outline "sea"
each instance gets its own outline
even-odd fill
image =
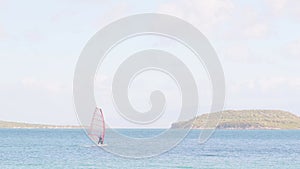
[[[199,144],[198,139],[200,130],[192,130],[182,142],[169,151],[157,156],[141,159],[134,159],[123,157],[106,152],[100,147],[95,146],[82,129],[0,129],[0,169],[37,169],[78,169],[83,168],[94,169],[142,169],[146,168],[153,169],[222,169],[287,169],[300,169],[300,130],[217,130],[207,142],[203,144]],[[124,134],[128,133],[132,135],[144,135],[157,133],[158,129],[121,129]]]

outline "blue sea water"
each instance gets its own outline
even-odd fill
[[[197,140],[200,131],[194,130],[175,148],[159,156],[143,159],[132,159],[120,157],[106,152],[99,147],[95,147],[82,130],[64,130],[16,129],[0,129],[0,169],[13,168],[22,168],[26,169],[37,168],[47,168],[55,169],[64,168],[68,169],[77,168],[97,168],[128,169],[143,168],[158,169],[163,168],[167,169],[172,168],[179,168],[183,169],[196,168],[211,169],[215,168],[222,169],[230,169],[235,168],[239,169],[268,168],[281,168],[300,169],[300,131],[292,130],[219,130],[204,144],[199,145]],[[156,130],[131,130],[122,130],[123,133],[131,135],[152,135],[158,131]]]

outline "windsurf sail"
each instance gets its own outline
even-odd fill
[[[90,127],[89,126],[88,134],[91,139],[96,143],[98,144],[102,144],[104,143],[105,135],[105,125],[104,116],[102,110],[102,109],[96,107],[94,112],[93,115]]]

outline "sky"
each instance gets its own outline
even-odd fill
[[[0,120],[50,124],[78,124],[73,101],[72,86],[74,72],[77,60],[83,48],[91,37],[104,26],[118,19],[135,14],[155,12],[172,15],[181,18],[197,27],[209,40],[215,49],[223,67],[226,83],[226,101],[224,109],[274,109],[287,110],[300,116],[300,31],[300,2],[296,0],[254,0],[250,1],[228,0],[218,1],[192,0],[188,1],[182,0],[149,1],[131,0],[122,1],[70,0],[47,0],[43,1],[33,0],[24,1],[18,0],[0,0],[0,77]],[[112,51],[109,58],[99,72],[96,81],[95,95],[97,103],[106,108],[107,112],[113,112],[111,100],[108,91],[115,67],[120,61],[119,54],[128,55],[139,48],[155,47],[179,53],[186,50],[181,47],[176,51],[178,44],[162,38],[153,37],[135,38]],[[157,83],[151,84],[158,88],[166,91],[171,99],[166,112],[175,112],[179,107],[178,97],[175,84],[170,84],[169,78],[156,72],[150,72],[142,77],[138,77],[129,92],[129,96],[137,109],[146,110],[149,106],[147,100],[152,89],[149,85],[149,81],[158,78]],[[192,62],[192,58],[186,61],[197,74],[197,83],[203,92],[202,104],[199,109],[199,113],[209,112],[209,85],[203,68],[197,68]],[[127,122],[124,122],[113,113],[106,113],[106,117],[112,126],[121,127],[131,125]],[[169,125],[168,121],[176,120],[176,114],[169,113],[160,121],[152,125],[157,127]],[[188,58],[189,54],[186,55],[180,59]]]

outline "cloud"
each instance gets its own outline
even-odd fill
[[[51,21],[56,22],[63,21],[74,17],[78,17],[79,13],[78,11],[64,10],[62,10],[51,17]]]
[[[265,10],[264,12],[260,11],[253,6],[241,6],[234,11],[232,16],[228,21],[228,28],[224,30],[223,35],[224,39],[236,40],[234,39],[243,40],[250,40],[255,39],[257,40],[269,38],[273,33],[271,29],[270,28],[270,22],[269,18],[265,16]]]
[[[271,52],[268,51],[264,53],[264,52],[257,50],[257,48],[252,45],[250,45],[240,40],[241,41],[234,42],[230,42],[230,43],[223,46],[219,49],[220,54],[220,58],[225,61],[229,61],[234,63],[243,64],[248,64],[267,63],[275,63],[276,61],[277,60],[273,57],[271,58],[267,56],[271,56]]]
[[[284,9],[288,1],[286,0],[265,0],[266,4],[271,8],[273,12],[277,13],[277,14],[282,12]]]
[[[230,16],[234,7],[234,3],[230,0],[226,0],[220,1],[216,0],[204,1],[193,0],[188,2],[188,3],[184,0],[177,0],[179,1],[175,1],[168,3],[162,4],[159,8],[159,12],[162,13],[173,15],[183,19],[191,23],[200,29],[202,32],[212,34],[219,24],[224,23]]]
[[[249,38],[253,38],[258,39],[256,38],[261,38],[265,37],[268,33],[269,29],[269,26],[267,24],[263,23],[255,23],[251,25],[247,27],[246,26],[244,31],[243,29],[243,34],[247,39],[247,37]]]
[[[25,35],[25,38],[31,41],[35,42],[39,42],[45,39],[45,38],[39,31],[33,30],[29,30],[31,31],[26,31],[24,37]]]
[[[231,91],[235,93],[247,93],[247,94],[255,92],[259,93],[260,92],[264,93],[268,93],[272,95],[275,94],[279,94],[279,93],[288,95],[292,93],[295,94],[296,91],[300,91],[300,78],[298,77],[289,77],[279,76],[277,77],[261,78],[255,79],[241,80],[243,81],[236,82],[231,85],[230,90]]]
[[[247,45],[241,44],[235,44],[237,45],[232,45],[225,48],[223,54],[226,60],[229,60],[234,62],[238,62],[249,63],[247,62],[251,61],[252,53],[250,49]]]
[[[262,91],[274,91],[279,89],[282,88],[295,89],[292,91],[300,90],[300,78],[281,77],[274,77],[272,78],[262,79],[258,81],[258,83]]]
[[[0,25],[0,39],[3,39],[7,37],[8,36],[7,33],[3,27],[3,26]]]
[[[300,1],[296,0],[265,0],[266,6],[269,7],[269,8],[274,15],[281,16],[291,17],[294,19],[299,20],[300,18]]]
[[[55,82],[47,81],[31,77],[27,77],[17,83],[10,82],[6,84],[0,84],[0,102],[2,103],[1,107],[0,120],[17,121],[23,122],[44,124],[71,125],[76,125],[78,124],[74,110],[71,91],[70,88],[63,87],[66,86]],[[70,92],[63,92],[68,91]]]
[[[118,19],[128,15],[129,10],[129,6],[128,3],[122,2],[121,2],[114,5],[113,4],[111,8],[110,6],[110,10],[107,11],[96,19],[92,25],[98,28],[100,28]]]
[[[268,38],[272,34],[268,20],[264,13],[266,11],[260,11],[254,6],[242,6],[236,2],[230,0],[220,1],[216,0],[208,1],[198,1],[198,0],[186,2],[186,1],[181,0],[163,4],[159,9],[159,12],[174,15],[187,21],[191,23],[197,27],[206,35],[210,36],[214,36],[218,38],[229,39],[259,39]]]
[[[226,108],[229,109],[280,109],[290,111],[299,114],[299,108],[300,86],[300,77],[295,77],[278,76],[276,77],[252,78],[252,79],[249,78],[244,80],[238,79],[236,81],[227,83],[227,93]]]
[[[26,88],[38,90],[43,90],[47,92],[57,94],[65,90],[66,90],[66,86],[61,83],[62,82],[54,81],[48,81],[50,80],[45,81],[32,77],[26,77],[21,80],[21,84]]]
[[[294,59],[300,59],[300,39],[296,40],[295,40],[287,44],[283,49],[282,54],[285,56],[287,56],[287,58]]]

